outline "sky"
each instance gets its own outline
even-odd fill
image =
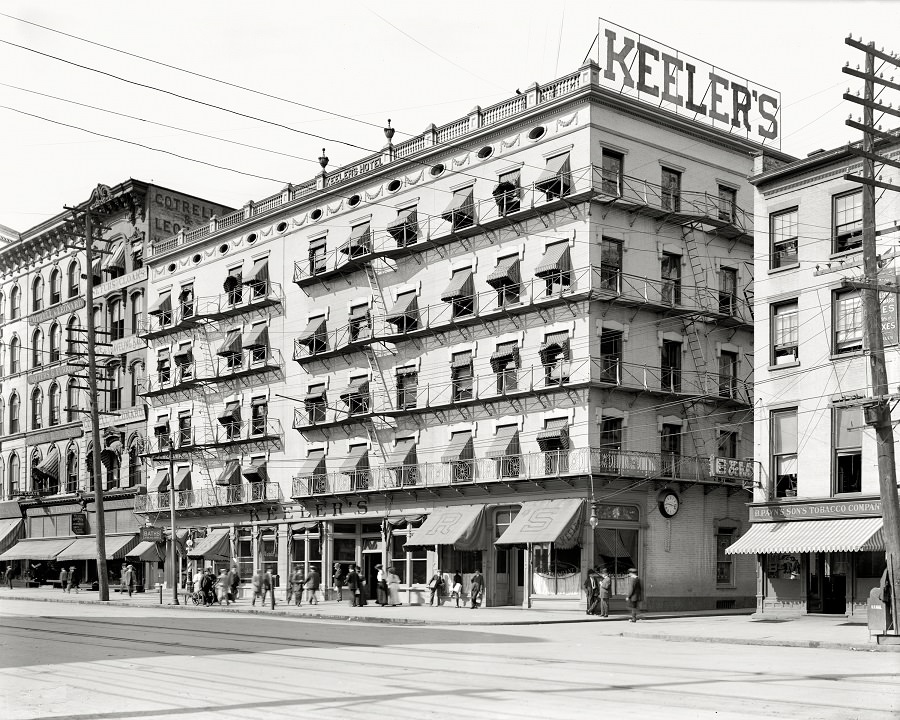
[[[677,1],[633,0],[626,2],[456,0],[445,2],[395,0],[385,3],[344,0],[312,3],[283,0],[125,3],[102,0],[34,3],[21,0],[0,0],[0,224],[20,232],[87,198],[98,183],[113,185],[132,177],[234,207],[269,196],[288,184],[313,178],[323,147],[331,170],[378,150],[386,143],[382,128],[390,117],[395,142],[466,115],[473,107],[494,104],[535,82],[544,83],[578,69],[597,35],[598,16],[781,93],[782,150],[797,156],[859,138],[843,121],[856,107],[841,99],[848,86],[854,93],[862,82],[840,72],[844,63],[861,64],[863,54],[843,44],[847,34],[900,54],[900,1]]]

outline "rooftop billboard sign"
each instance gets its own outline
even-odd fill
[[[780,93],[691,56],[604,19],[600,17],[598,35],[598,63],[601,69],[600,83],[616,92],[755,142],[780,148]]]

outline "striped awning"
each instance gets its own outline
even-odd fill
[[[0,553],[4,552],[12,546],[20,538],[24,526],[22,518],[8,518],[0,520]]]
[[[35,538],[21,540],[0,555],[0,560],[33,560],[46,561],[56,559],[58,555],[75,542],[72,538]]]
[[[217,351],[217,355],[222,356],[226,356],[241,353],[241,333],[240,329],[232,329],[227,332],[225,339]]]
[[[526,545],[530,543],[542,543],[553,542],[557,548],[565,549],[573,547],[580,540],[583,517],[584,500],[580,498],[523,501],[521,508],[516,516],[500,538],[495,541],[495,545]]]
[[[857,518],[756,523],[740,538],[725,550],[726,554],[759,554],[782,553],[879,551],[884,549],[883,530],[883,518]]]
[[[105,260],[103,265],[106,270],[117,269],[124,272],[125,268],[125,245],[124,241],[116,244],[111,253]]]
[[[570,183],[570,169],[569,154],[565,153],[548,159],[544,170],[535,182],[535,187],[542,192],[560,195],[568,193]]]
[[[223,486],[227,486],[235,484],[240,484],[241,469],[239,460],[235,459],[227,461],[227,462],[222,472],[216,480],[216,485]]]
[[[540,263],[534,272],[537,277],[542,277],[569,272],[571,268],[569,245],[568,240],[548,246]]]
[[[471,217],[473,209],[473,198],[474,188],[470,187],[455,191],[452,199],[448,206],[442,213],[442,218],[453,223],[456,216]]]
[[[250,349],[267,348],[269,345],[268,326],[263,324],[251,327],[251,331],[243,334],[241,346],[245,349]]]
[[[348,456],[342,464],[339,471],[342,473],[350,473],[368,469],[369,465],[368,460],[368,445],[361,444],[350,447]]]
[[[457,432],[452,434],[450,441],[442,457],[442,462],[451,462],[474,458],[472,433],[468,431]]]
[[[299,343],[309,343],[313,338],[326,332],[326,320],[325,316],[319,316],[310,319],[304,331],[298,336],[297,341]]]
[[[519,358],[519,349],[517,343],[513,342],[498,346],[494,353],[490,356],[490,363],[492,368],[495,372],[499,370],[501,365],[511,362],[518,364]]]
[[[493,458],[503,457],[520,454],[519,441],[519,429],[517,425],[508,425],[497,428],[495,436],[491,445],[486,452],[486,457]]]
[[[246,278],[242,281],[244,285],[256,285],[264,283],[269,280],[268,263],[268,257],[256,259],[250,272]]]
[[[454,271],[450,282],[440,297],[443,302],[450,302],[457,299],[474,296],[473,273],[471,267]]]
[[[414,319],[418,316],[417,297],[415,290],[397,295],[397,300],[393,308],[386,317],[387,321],[393,323],[403,322],[407,319]]]
[[[392,237],[400,243],[404,244],[410,240],[415,240],[417,233],[417,209],[414,205],[413,207],[398,211],[398,216],[387,225],[386,230]]]
[[[113,440],[108,446],[101,451],[100,456],[101,463],[108,469],[110,469],[115,466],[116,462],[120,459],[123,447],[122,441],[117,440]]]
[[[251,482],[266,482],[268,479],[266,458],[252,458],[249,463],[241,468],[241,474]]]
[[[162,294],[161,294],[147,312],[151,315],[158,315],[171,312],[171,292],[168,291]]]
[[[521,283],[520,272],[520,265],[518,255],[514,255],[498,260],[496,267],[487,278],[486,282],[492,287],[499,289],[506,286],[517,285]]]
[[[366,375],[361,377],[350,380],[350,385],[341,393],[340,398],[345,404],[349,403],[350,398],[368,395],[369,389],[369,379]]]
[[[470,367],[472,364],[472,354],[469,350],[464,352],[456,353],[451,356],[451,361],[450,365],[451,369]]]
[[[342,245],[339,249],[343,253],[356,255],[361,251],[366,252],[370,250],[370,223],[363,223],[352,228],[347,242]]]
[[[95,536],[84,536],[78,538],[55,557],[58,562],[97,559],[97,540]],[[128,552],[138,544],[138,534],[130,534],[119,536],[106,536],[105,543],[106,560],[123,559]]]
[[[33,475],[39,479],[44,480],[58,480],[59,470],[59,460],[60,458],[58,450],[54,447],[43,461],[32,469]]]
[[[538,433],[536,440],[541,451],[551,451],[561,449],[567,449],[569,440],[568,423],[568,419],[561,418],[548,421],[544,430]]]

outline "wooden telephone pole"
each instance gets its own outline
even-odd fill
[[[862,184],[862,242],[864,282],[854,284],[859,288],[863,303],[865,327],[872,380],[872,398],[864,404],[865,422],[874,428],[876,434],[879,483],[883,517],[883,534],[888,580],[890,584],[892,628],[887,629],[890,634],[898,635],[898,612],[900,605],[900,504],[898,500],[894,439],[889,400],[890,395],[884,352],[880,298],[882,292],[898,293],[898,285],[882,286],[878,282],[879,258],[876,245],[875,188],[900,192],[900,186],[882,182],[876,176],[875,163],[900,168],[900,162],[878,155],[876,149],[876,137],[900,143],[900,135],[883,132],[875,127],[874,111],[900,117],[900,111],[877,100],[875,90],[876,83],[884,89],[900,90],[900,85],[875,74],[876,57],[884,64],[900,67],[900,58],[875,49],[874,43],[864,44],[848,36],[846,44],[865,53],[865,71],[844,67],[843,72],[864,80],[864,92],[862,97],[845,93],[844,99],[863,106],[862,122],[848,120],[847,125],[863,132],[862,146],[850,146],[849,151],[862,159],[862,176],[847,174],[843,178]]]

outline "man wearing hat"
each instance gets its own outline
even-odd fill
[[[609,617],[609,603],[611,592],[611,579],[606,568],[599,568],[598,596],[600,609],[600,617]]]
[[[638,577],[636,568],[629,568],[628,575],[632,580],[632,584],[630,592],[626,599],[626,603],[631,613],[630,622],[636,622],[638,618],[638,605],[643,599],[643,592],[641,580]]]

